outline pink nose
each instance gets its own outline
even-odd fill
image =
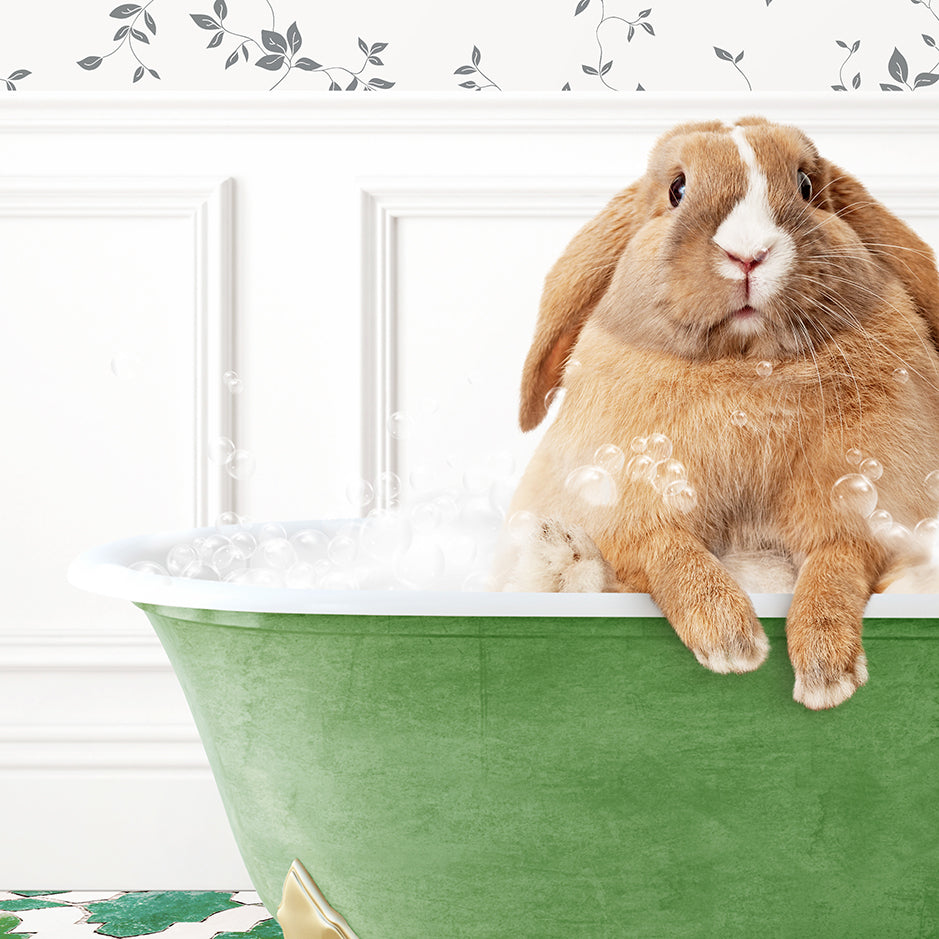
[[[764,248],[757,251],[752,257],[740,257],[725,249],[725,253],[729,259],[740,266],[745,273],[749,273],[767,258],[770,252],[768,248]]]

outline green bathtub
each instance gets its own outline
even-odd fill
[[[871,682],[833,711],[810,712],[791,699],[793,679],[783,639],[787,595],[754,597],[772,646],[769,660],[754,674],[720,676],[702,669],[644,595],[330,593],[185,582],[129,571],[120,564],[164,543],[157,537],[100,548],[75,563],[73,583],[136,601],[153,623],[187,696],[247,869],[266,906],[275,911],[291,861],[299,859],[348,931],[309,933],[375,939],[611,937],[914,937],[939,935],[939,596],[873,597],[864,632]]]

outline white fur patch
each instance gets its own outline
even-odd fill
[[[725,253],[744,260],[766,257],[750,271],[748,303],[759,311],[762,304],[779,292],[795,259],[795,247],[791,236],[776,223],[769,201],[767,180],[758,163],[756,155],[745,134],[745,128],[737,125],[731,134],[747,172],[748,184],[746,194],[733,208],[716,231],[713,240]],[[728,280],[743,281],[747,275],[740,265],[728,257],[722,257],[717,264],[718,272]]]

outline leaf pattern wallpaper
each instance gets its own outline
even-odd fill
[[[508,92],[797,91],[928,93],[939,80],[939,0],[713,0],[706,4],[683,0],[543,0],[506,4],[500,0],[480,0],[456,6],[424,0],[364,0],[346,4],[299,0],[147,0],[121,4],[111,0],[48,0],[40,6],[22,1],[3,5],[0,35],[0,91],[118,91],[132,88],[169,91],[342,91],[347,92],[450,91],[458,95]]]

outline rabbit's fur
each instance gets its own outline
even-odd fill
[[[883,463],[876,505],[908,528],[937,512],[922,483],[939,465],[939,279],[931,249],[852,178],[820,156],[811,141],[798,130],[751,117],[730,128],[718,122],[680,126],[658,140],[645,176],[618,195],[576,235],[546,279],[536,332],[523,373],[519,424],[527,431],[544,419],[550,389],[563,385],[564,401],[522,478],[509,512],[527,511],[546,521],[503,562],[507,589],[648,591],[684,642],[704,665],[716,671],[748,672],[763,663],[769,645],[747,595],[720,557],[768,551],[797,574],[787,625],[788,648],[795,672],[794,698],[811,708],[833,707],[868,679],[860,632],[866,601],[914,558],[916,539],[878,538],[862,514],[843,511],[832,500],[833,483],[858,469],[845,461],[853,447]],[[616,498],[597,506],[564,486],[571,471],[594,462],[596,448],[613,443],[631,457],[631,440],[657,432],[668,436],[698,500],[685,512],[669,506],[648,480],[632,478],[629,466],[615,474]],[[755,371],[762,359],[773,365],[769,376]]]

